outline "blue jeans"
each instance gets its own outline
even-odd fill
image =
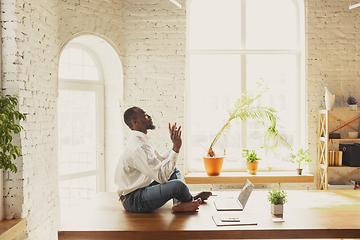
[[[159,208],[165,204],[165,203],[174,198],[182,202],[188,202],[194,200],[186,184],[181,181],[181,175],[179,170],[176,167],[174,171],[166,183],[162,184],[155,181],[145,187],[136,190],[126,195],[123,203],[123,207],[129,212],[142,213],[146,213]]]

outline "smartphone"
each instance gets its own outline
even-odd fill
[[[284,222],[286,221],[282,218],[272,218],[273,222],[276,223]]]
[[[224,222],[240,222],[240,218],[230,217],[228,218],[222,218],[221,221]]]

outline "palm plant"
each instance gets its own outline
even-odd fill
[[[214,146],[221,136],[229,132],[231,128],[231,124],[233,120],[247,121],[249,119],[255,120],[264,126],[266,129],[264,133],[265,147],[272,148],[276,147],[279,140],[283,141],[289,148],[291,148],[287,140],[280,135],[276,127],[277,125],[277,120],[280,118],[276,115],[276,111],[274,109],[267,107],[262,107],[255,104],[256,100],[260,98],[263,94],[269,90],[267,87],[263,86],[262,81],[255,84],[257,84],[257,88],[255,92],[244,92],[241,96],[236,102],[233,108],[228,110],[229,116],[224,125],[216,135],[210,145],[207,155],[209,157],[215,157],[216,153],[212,150]],[[274,143],[269,144],[271,139]]]

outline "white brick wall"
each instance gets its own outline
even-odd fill
[[[57,112],[57,72],[59,45],[57,38],[58,25],[58,19],[55,0],[38,0],[29,2],[25,1],[16,1],[18,16],[18,35],[21,39],[18,43],[18,52],[22,57],[21,62],[23,67],[19,81],[24,82],[24,87],[20,89],[19,94],[22,98],[22,106],[27,113],[27,119],[24,125],[25,132],[22,136],[22,142],[23,166],[23,197],[22,216],[28,220],[27,233],[29,239],[53,239],[57,237],[56,229],[59,225],[59,206],[57,176],[58,169],[57,158],[57,129],[55,124],[57,120],[56,116]]]
[[[151,114],[158,129],[149,133],[154,140],[157,148],[162,151],[170,145],[167,128],[168,121],[184,125],[184,105],[186,30],[185,0],[179,1],[184,5],[181,10],[167,0],[58,0],[7,0],[1,2],[2,45],[3,51],[2,85],[6,93],[17,93],[20,97],[20,110],[29,114],[23,125],[25,129],[20,138],[23,156],[17,162],[20,173],[5,175],[7,179],[5,186],[6,212],[7,218],[25,216],[28,221],[27,231],[19,238],[38,239],[56,239],[56,232],[59,225],[57,178],[57,133],[53,123],[56,119],[57,75],[58,55],[61,47],[74,37],[83,33],[91,33],[101,36],[114,46],[120,54],[124,72],[124,96],[123,109],[135,105],[142,107]],[[359,9],[349,10],[347,6],[354,1],[320,0],[306,0],[306,40],[307,44],[306,63],[308,136],[310,153],[313,158],[317,158],[317,111],[324,108],[324,86],[328,87],[336,97],[335,107],[346,108],[345,100],[350,93],[360,100],[358,63]],[[283,187],[305,189],[316,185],[290,184]],[[206,185],[192,187],[199,188],[234,188],[230,185],[217,186]],[[182,157],[179,163],[180,170],[184,171],[184,161]],[[311,165],[311,172],[316,175],[316,163]],[[124,127],[125,133],[129,131]]]
[[[2,16],[1,14],[3,49],[3,73],[2,86],[6,93],[17,93],[20,98],[19,110],[27,114],[27,120],[22,123],[24,130],[19,141],[21,144],[22,158],[17,159],[18,173],[14,174],[6,172],[4,185],[5,193],[5,219],[24,217],[28,220],[27,232],[23,234],[18,238],[41,239],[55,239],[57,235],[56,230],[59,224],[57,174],[57,151],[56,136],[57,130],[54,124],[56,120],[57,74],[57,69],[59,45],[57,39],[57,24],[56,1],[40,0],[30,2],[8,0],[1,2]]]
[[[318,110],[325,109],[324,93],[325,93],[324,87],[327,87],[332,93],[336,95],[334,108],[348,109],[346,101],[349,94],[360,100],[360,82],[358,65],[359,57],[359,8],[351,10],[349,10],[349,5],[354,3],[354,1],[348,0],[343,1],[331,0],[306,0],[306,32],[307,42],[306,71],[308,110],[308,137],[310,154],[315,160],[317,157],[317,144]],[[316,164],[312,163],[312,173],[316,175]]]
[[[123,1],[111,0],[105,0],[101,1],[95,0],[62,0],[58,1],[59,21],[59,34],[60,44],[63,45],[69,41],[72,38],[79,34],[90,33],[98,35],[106,40],[113,43],[119,50],[122,56],[124,47],[123,38]]]

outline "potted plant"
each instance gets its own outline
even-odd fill
[[[15,173],[17,172],[17,166],[11,161],[20,156],[20,150],[18,146],[12,144],[14,134],[19,134],[23,128],[23,127],[16,123],[16,121],[24,120],[26,119],[25,115],[14,109],[18,103],[18,99],[16,95],[14,96],[9,95],[3,96],[0,93],[0,156],[0,168],[3,168],[5,170],[9,170]]]
[[[272,148],[276,147],[279,140],[283,141],[287,146],[291,148],[289,143],[279,133],[277,129],[277,120],[279,119],[274,109],[266,107],[263,107],[256,105],[256,100],[260,98],[262,94],[268,91],[269,89],[263,86],[262,82],[257,82],[257,88],[255,92],[244,92],[241,96],[235,103],[234,107],[228,110],[229,116],[225,123],[219,131],[215,136],[211,143],[207,153],[207,157],[203,157],[204,160],[205,168],[211,169],[207,165],[208,162],[216,163],[220,163],[222,164],[217,164],[219,169],[215,172],[211,173],[207,175],[219,175],[222,165],[224,155],[218,155],[214,152],[213,148],[221,136],[229,132],[231,128],[231,124],[233,120],[247,121],[249,119],[255,120],[264,126],[265,129],[264,134],[265,143],[265,147]],[[272,143],[269,141],[272,140]]]
[[[254,175],[256,175],[258,167],[258,161],[262,159],[261,158],[257,156],[257,154],[255,150],[243,149],[243,154],[242,154],[246,161],[247,167],[249,174]]]
[[[349,96],[347,100],[347,102],[349,105],[351,111],[356,111],[357,109],[357,102],[356,98],[355,98],[351,96]]]
[[[275,188],[271,191],[269,191],[268,198],[268,199],[271,204],[271,213],[274,214],[283,214],[283,206],[287,201],[287,194],[282,190],[279,189],[281,188]]]
[[[301,175],[302,173],[301,163],[304,162],[311,162],[314,160],[310,158],[308,154],[308,150],[300,149],[299,149],[297,153],[297,154],[290,153],[290,161],[294,163],[298,164],[297,171],[298,175]]]
[[[15,160],[20,155],[20,151],[19,147],[12,143],[14,135],[19,133],[23,128],[15,122],[25,119],[25,115],[14,109],[18,102],[17,95],[13,96],[9,95],[3,96],[0,93],[0,169],[9,170],[15,173],[17,172],[17,168],[11,159]],[[1,189],[0,190],[0,206],[4,205],[3,204],[2,177],[0,182]],[[3,220],[4,216],[3,212],[3,208],[1,206],[0,211],[0,220]],[[0,174],[1,178],[3,174]]]

